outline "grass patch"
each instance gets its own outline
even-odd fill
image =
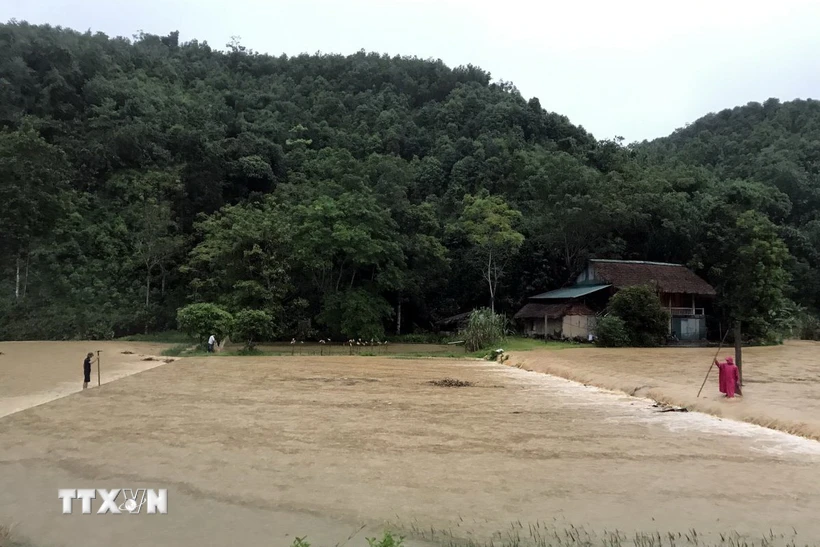
[[[463,539],[455,536],[452,530],[437,530],[433,528],[421,528],[414,524],[397,527],[406,531],[409,537],[426,541],[442,547],[591,547],[595,546],[614,547],[774,547],[819,546],[816,542],[808,543],[797,540],[797,533],[792,529],[787,533],[777,534],[771,531],[760,536],[746,536],[733,531],[718,533],[719,540],[707,540],[693,528],[684,532],[658,531],[650,533],[642,532],[630,534],[616,530],[598,532],[571,525],[561,526],[544,521],[526,524],[520,522],[512,523],[507,530],[496,533],[485,541]]]
[[[161,356],[177,357],[185,355],[188,355],[188,351],[191,347],[190,344],[178,344],[174,346],[166,349],[161,352]]]
[[[161,355],[171,357],[208,357],[212,356],[223,357],[297,357],[345,356],[378,357],[402,359],[424,359],[428,358],[461,359],[485,358],[494,348],[467,353],[463,345],[456,345],[432,347],[428,344],[418,344],[418,351],[410,344],[403,344],[403,348],[394,350],[392,345],[359,347],[337,346],[320,347],[316,345],[306,346],[280,346],[262,345],[246,351],[241,345],[232,345],[226,350],[210,354],[193,340],[189,339],[164,350]],[[546,341],[521,337],[510,337],[498,345],[506,352],[515,351],[546,350],[559,350],[571,348],[586,347],[586,345],[572,342]]]
[[[121,341],[162,343],[177,344],[181,345],[184,344],[188,345],[188,346],[197,342],[197,340],[182,332],[178,331],[165,331],[163,332],[144,334],[136,334],[120,338]]]
[[[589,345],[575,342],[555,341],[546,341],[538,339],[523,337],[509,337],[499,346],[506,351],[522,351],[546,349],[555,350],[584,347],[592,347]]]

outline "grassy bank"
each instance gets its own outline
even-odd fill
[[[536,340],[522,337],[510,337],[496,347],[473,352],[466,352],[464,346],[459,344],[391,343],[370,346],[326,345],[313,343],[309,344],[262,344],[252,350],[247,350],[238,344],[231,344],[221,351],[214,353],[209,353],[189,339],[163,351],[163,356],[204,357],[217,356],[226,357],[267,356],[278,357],[289,356],[293,357],[310,356],[361,356],[405,358],[483,358],[497,348],[505,351],[558,350],[583,347],[585,345],[569,342],[560,342]],[[157,342],[161,340],[150,340]]]

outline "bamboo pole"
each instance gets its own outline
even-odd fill
[[[728,328],[725,334],[724,334],[714,358],[711,363],[703,382],[697,395],[698,399],[708,379],[710,373],[714,365],[714,363],[721,350],[726,338],[729,333]]]
[[[101,351],[97,349],[97,359],[98,379],[98,387],[100,387],[101,383],[100,363],[100,355]]]

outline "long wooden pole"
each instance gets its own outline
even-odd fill
[[[97,349],[97,359],[98,379],[98,388],[101,384],[100,365],[100,355],[101,351]]]
[[[730,332],[728,328],[722,339],[720,343],[717,351],[711,363],[703,382],[697,395],[698,399],[708,379],[710,373],[714,365],[714,363],[721,350],[726,338]]]

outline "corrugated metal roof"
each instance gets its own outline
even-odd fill
[[[568,287],[547,292],[531,297],[534,300],[541,300],[564,299],[576,298],[590,294],[611,286],[607,284],[608,285],[598,285],[576,286]]]

